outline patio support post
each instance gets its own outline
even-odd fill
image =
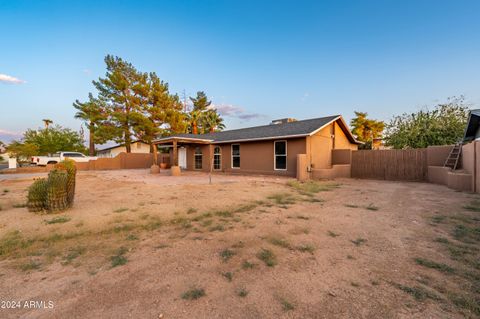
[[[173,164],[174,166],[178,166],[178,158],[177,141],[175,140],[173,140],[173,158],[174,162]]]

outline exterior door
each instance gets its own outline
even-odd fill
[[[186,169],[187,167],[187,161],[186,148],[184,147],[180,147],[178,150],[178,164],[180,168]]]

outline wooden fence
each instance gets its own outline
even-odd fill
[[[352,152],[351,175],[354,178],[364,178],[388,180],[421,181],[427,180],[428,167],[427,164],[427,149],[413,149],[409,150],[362,150]]]

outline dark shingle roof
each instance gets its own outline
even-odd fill
[[[279,124],[273,124],[225,131],[205,134],[177,134],[170,137],[210,140],[214,143],[218,143],[245,140],[253,140],[274,138],[283,137],[306,136],[310,134],[325,125],[335,120],[341,116],[335,115],[326,117],[311,119],[297,121]],[[356,142],[351,134],[347,134],[351,138],[352,142]]]
[[[465,131],[464,140],[465,142],[473,140],[479,137],[479,133],[478,133],[480,126],[480,109],[473,109],[475,110],[471,110],[469,116],[467,124]]]

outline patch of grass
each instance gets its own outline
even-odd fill
[[[81,221],[77,223],[76,222],[75,227],[81,227],[85,224],[83,223],[85,222]]]
[[[248,212],[254,209],[258,206],[258,204],[252,203],[248,204],[245,204],[240,206],[236,209],[235,210],[236,213],[243,213]]]
[[[437,238],[433,241],[444,244],[448,244],[450,242],[447,238],[441,237],[439,237]]]
[[[129,234],[126,238],[126,240],[130,241],[134,241],[140,239],[134,234]]]
[[[227,249],[223,249],[219,254],[223,261],[224,262],[226,262],[236,254],[233,250]]]
[[[446,216],[442,215],[436,215],[431,217],[431,221],[436,224],[443,223],[446,218]]]
[[[442,263],[438,263],[427,259],[421,258],[415,258],[415,262],[419,265],[421,265],[428,268],[435,269],[444,273],[448,273],[451,274],[455,272],[454,268]]]
[[[227,218],[233,217],[233,213],[232,211],[224,210],[220,210],[222,211],[217,211],[213,214],[216,216]]]
[[[367,240],[362,238],[358,238],[354,240],[352,240],[350,241],[358,247],[359,246],[360,246],[366,242]]]
[[[255,266],[255,264],[253,263],[248,262],[250,261],[245,260],[242,264],[242,269],[246,270],[249,269],[253,269]]]
[[[360,206],[353,204],[344,204],[345,207],[352,208],[357,208]]]
[[[469,227],[461,224],[457,224],[454,228],[452,234],[454,238],[460,241],[467,243],[474,243],[480,241],[480,227]]]
[[[267,198],[273,201],[275,204],[284,206],[294,204],[296,201],[295,197],[291,194],[287,193],[279,193],[268,196]]]
[[[273,245],[278,246],[284,248],[290,249],[291,247],[290,243],[285,239],[280,237],[276,237],[275,236],[267,238],[267,241]]]
[[[400,284],[394,283],[392,283],[392,285],[401,290],[407,293],[413,297],[418,301],[423,301],[427,299],[437,300],[435,301],[441,300],[441,298],[435,294],[429,291],[424,288],[417,286],[413,287],[405,286]]]
[[[80,247],[75,247],[71,248],[66,256],[64,256],[63,260],[64,260],[62,264],[64,265],[69,264],[75,259],[79,257],[81,255],[86,251],[86,248],[84,247],[78,246]]]
[[[45,224],[50,224],[65,223],[71,220],[71,218],[67,216],[61,216],[48,220],[44,220]]]
[[[310,230],[308,228],[302,227],[295,227],[287,231],[291,234],[296,235],[305,234],[309,234]]]
[[[21,265],[20,268],[23,271],[37,270],[40,269],[41,265],[41,263],[37,261],[31,260],[30,261],[26,263]]]
[[[373,286],[377,286],[380,285],[380,282],[376,280],[371,280],[370,282]]]
[[[294,181],[288,181],[287,185],[297,190],[300,194],[309,196],[309,195],[324,191],[329,191],[333,189],[337,188],[341,185],[340,184],[330,183],[323,183],[315,181],[308,181],[304,182]]]
[[[369,204],[369,205],[364,208],[368,209],[366,210],[377,211],[380,209],[372,203]]]
[[[26,203],[20,203],[18,204],[13,204],[12,207],[15,208],[23,208],[27,206]]]
[[[206,227],[211,226],[213,222],[213,220],[211,219],[207,219],[209,220],[205,220],[201,222],[201,226]]]
[[[270,250],[262,248],[257,254],[257,258],[264,262],[268,267],[272,267],[276,265],[277,264],[277,260],[275,254]]]
[[[328,231],[327,233],[329,236],[334,238],[340,236],[340,235],[332,231]]]
[[[126,247],[121,247],[114,253],[116,254],[110,257],[111,265],[112,268],[119,266],[124,265],[128,262],[128,259],[124,256],[128,250]]]
[[[297,215],[296,217],[297,219],[308,220],[310,219],[310,217],[302,215]]]
[[[280,302],[284,311],[290,311],[295,309],[295,306],[289,301],[284,298],[280,298]]]
[[[224,225],[220,224],[218,224],[214,226],[209,228],[210,233],[211,232],[218,231],[222,232],[226,230],[225,229]]]
[[[479,200],[475,200],[473,201],[472,201],[468,204],[463,206],[464,209],[476,212],[480,212],[480,202]]]
[[[198,210],[196,208],[192,208],[192,207],[188,209],[186,213],[188,214],[192,214],[197,212]]]
[[[237,290],[237,294],[238,296],[243,298],[247,296],[248,295],[248,291],[244,288],[241,288]]]
[[[480,301],[477,299],[467,295],[462,295],[450,293],[449,295],[448,293],[448,298],[453,304],[459,308],[466,310],[477,315],[477,316],[480,315]]]
[[[222,273],[222,276],[226,278],[227,280],[227,281],[231,282],[233,279],[233,273],[231,272],[226,272]]]
[[[150,219],[144,224],[141,227],[146,230],[151,231],[155,230],[159,228],[163,225],[163,223],[161,219],[157,217],[153,217]]]
[[[298,246],[297,245],[296,249],[301,252],[307,252],[311,254],[314,254],[315,248],[316,247],[311,244],[302,244]]]
[[[127,208],[122,207],[114,210],[112,211],[115,213],[120,213],[130,210]]]
[[[205,290],[202,288],[193,288],[185,292],[181,295],[182,299],[189,300],[195,300],[200,298],[206,295]]]
[[[351,255],[347,255],[347,259],[352,260],[356,259]]]

